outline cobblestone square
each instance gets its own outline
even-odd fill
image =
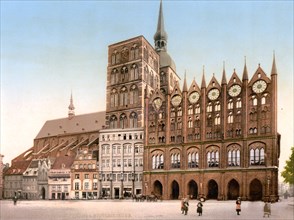
[[[1,207],[0,220],[68,220],[105,220],[144,219],[222,219],[226,220],[235,219],[253,219],[251,220],[265,219],[263,216],[263,202],[255,202],[243,201],[241,206],[242,208],[240,216],[236,215],[235,208],[235,201],[219,201],[211,200],[204,202],[203,212],[203,216],[196,215],[196,200],[191,200],[190,202],[188,215],[181,214],[180,207],[180,201],[136,202],[129,200],[122,201],[120,200],[87,200],[83,201],[79,200],[59,201],[18,201],[17,205],[13,205],[12,200],[0,200]],[[272,214],[268,219],[294,220],[294,209],[293,197],[276,203],[271,205]]]

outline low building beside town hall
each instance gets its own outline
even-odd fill
[[[264,71],[259,64],[250,79],[245,60],[243,73],[234,72],[227,74],[224,66],[220,82],[213,76],[207,81],[204,71],[191,82],[187,82],[186,75],[181,84],[175,63],[167,50],[168,37],[164,27],[163,10],[161,1],[157,29],[154,36],[154,46],[143,36],[139,36],[109,45],[108,50],[108,57],[106,95],[106,111],[75,116],[72,96],[70,101],[68,117],[47,121],[35,139],[33,146],[12,161],[12,165],[5,174],[4,196],[9,199],[16,193],[23,198],[64,199],[73,199],[124,198],[139,194],[154,195],[163,199],[178,199],[188,196],[193,199],[203,197],[207,199],[229,200],[241,197],[245,200],[267,200],[276,201],[278,197],[278,171],[280,151],[280,136],[277,130],[277,81],[278,75],[274,56],[271,70]],[[46,159],[46,178],[40,181],[40,167]],[[29,181],[33,182],[34,189],[28,186]]]

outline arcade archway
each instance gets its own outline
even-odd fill
[[[208,190],[207,199],[217,199],[218,197],[218,185],[215,180],[210,180],[208,183]]]
[[[255,179],[251,181],[250,185],[249,194],[249,198],[251,201],[255,201],[262,200],[263,190],[262,191],[262,186],[261,182],[257,179]]]
[[[162,196],[162,185],[160,181],[156,180],[153,185],[153,189],[154,189],[153,193],[158,196]]]
[[[178,185],[177,181],[174,180],[172,183],[171,188],[172,188],[171,193],[172,191],[171,198],[172,199],[178,199],[179,197],[179,183]]]
[[[197,199],[198,195],[198,188],[197,183],[193,180],[191,180],[188,184],[188,195],[189,195],[191,199]]]
[[[235,200],[239,197],[240,193],[239,189],[240,191],[240,188],[239,183],[234,179],[233,179],[228,183],[228,187],[227,198],[229,200]]]

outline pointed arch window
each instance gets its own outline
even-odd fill
[[[197,168],[199,165],[199,156],[198,152],[191,152],[189,153],[188,154],[188,168]]]
[[[130,91],[130,104],[137,104],[138,102],[138,89],[136,85],[132,85]]]
[[[131,67],[130,78],[130,80],[137,80],[138,78],[138,74],[139,76],[138,71],[138,66],[135,64],[134,63]]]
[[[265,158],[264,147],[261,147],[257,146],[259,147],[254,147],[250,149],[250,165],[264,165],[265,163]]]
[[[220,115],[218,114],[216,114],[215,121],[215,125],[220,125]]]
[[[128,68],[125,66],[123,66],[121,70],[121,82],[127,82],[128,80]]]
[[[120,106],[126,106],[128,103],[128,92],[126,87],[125,86],[121,88],[120,93]]]
[[[200,127],[200,118],[201,117],[197,116],[195,118],[195,127]]]
[[[145,66],[144,69],[144,79],[147,84],[148,84],[149,80],[149,71],[147,66]]]
[[[228,152],[228,166],[240,166],[240,150],[238,149],[230,149]]]
[[[263,95],[261,99],[261,103],[262,105],[267,104],[267,96],[268,94],[267,93]]]
[[[189,117],[188,122],[188,128],[193,128],[193,121],[191,117]]]
[[[219,151],[215,149],[216,150],[211,150],[207,152],[207,166],[210,167],[219,167]]]
[[[212,103],[210,101],[207,106],[207,112],[212,112]]]
[[[228,104],[228,109],[233,109],[233,100],[231,99],[229,99]]]
[[[172,108],[171,111],[171,117],[175,117],[175,108]]]
[[[165,72],[161,71],[163,72],[160,72],[160,84],[165,84],[166,82],[166,76]]]
[[[133,112],[130,114],[130,128],[137,128],[138,126],[138,118],[137,113]]]
[[[242,107],[242,103],[241,98],[237,98],[236,104],[236,108],[241,108]]]
[[[210,127],[212,126],[212,116],[210,115],[208,115],[207,120],[207,126]]]
[[[124,113],[120,115],[120,127],[121,129],[126,128],[127,128],[127,117]]]
[[[200,105],[198,103],[195,108],[195,114],[200,114]]]
[[[179,107],[177,109],[177,116],[182,116],[182,109],[183,108]]]
[[[153,71],[151,71],[150,73],[150,77],[149,80],[150,78],[149,84],[153,89],[154,87],[154,78]]]
[[[193,107],[194,106],[190,105],[188,107],[188,115],[192,115],[193,113]]]
[[[110,124],[109,122],[110,126],[110,129],[114,129],[117,128],[117,117],[114,115],[113,114],[110,118]]]
[[[120,59],[121,57],[119,52],[115,51],[115,64],[116,64],[120,63]]]
[[[171,154],[171,168],[180,168],[180,154],[178,153],[175,153]]]
[[[257,106],[257,100],[256,96],[252,96],[252,104],[253,106]]]
[[[163,169],[164,167],[164,158],[162,153],[158,153],[158,154],[152,156],[152,169]]]
[[[116,84],[118,81],[118,70],[117,69],[113,69],[111,73],[111,84]]]
[[[116,89],[114,89],[111,91],[110,100],[110,106],[113,107],[117,107],[118,105],[118,93]]]
[[[228,124],[233,123],[233,112],[229,112],[228,119],[228,123],[230,123]]]
[[[220,111],[221,110],[221,106],[219,101],[217,101],[214,107],[215,107],[215,111]]]
[[[138,59],[139,57],[139,49],[137,44],[134,44],[131,49],[131,59]]]

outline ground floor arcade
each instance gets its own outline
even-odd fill
[[[240,197],[244,200],[258,201],[259,200],[267,200],[276,201],[278,197],[278,173],[276,169],[260,170],[254,169],[256,170],[242,170],[220,171],[214,170],[204,171],[184,172],[180,171],[168,172],[150,172],[144,174],[143,189],[143,193],[147,195],[154,194],[164,199],[179,199],[183,197],[188,197],[192,199],[198,199],[202,197],[206,199],[229,200],[234,200]]]

